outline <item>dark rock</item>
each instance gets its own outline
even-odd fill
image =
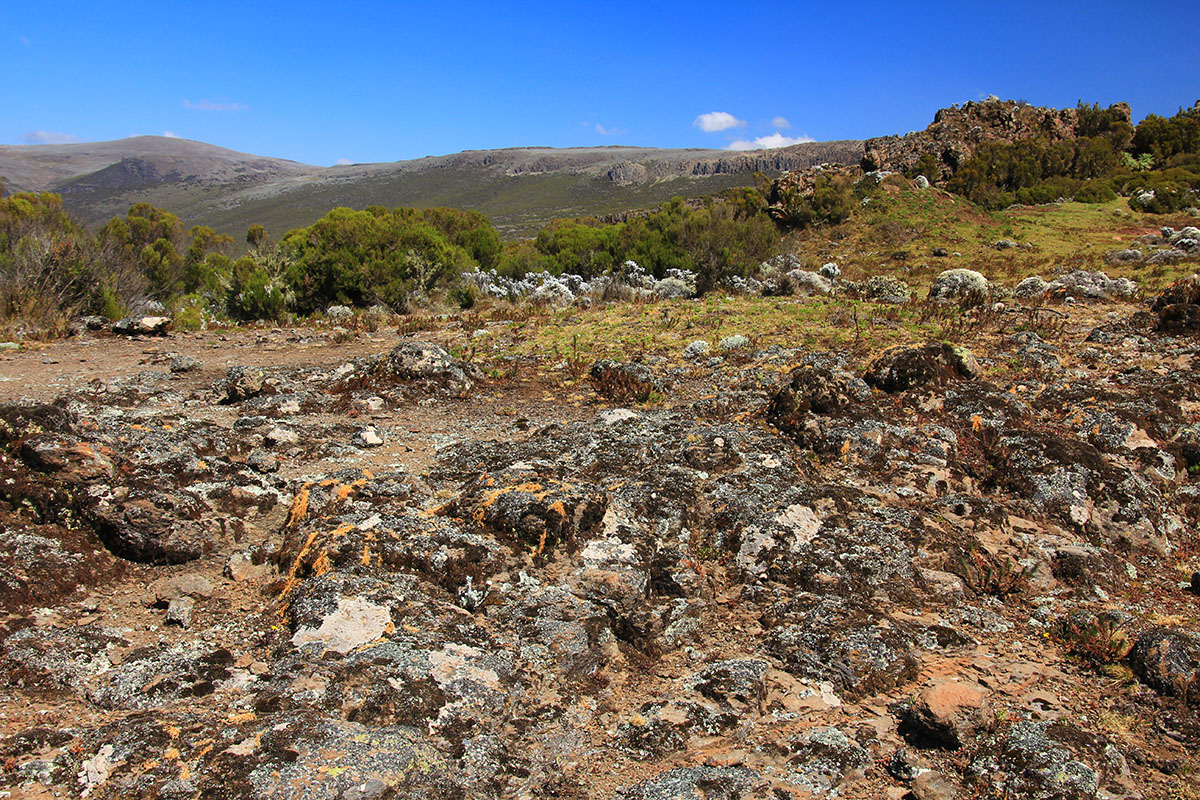
[[[203,366],[203,362],[185,355],[176,355],[169,361],[169,369],[171,373],[177,374],[193,372],[200,370]]]
[[[893,753],[884,764],[885,769],[892,777],[909,783],[924,772],[929,771],[929,765],[926,759],[912,750],[905,748],[900,748]]]
[[[6,445],[17,440],[33,435],[50,432],[72,433],[73,419],[60,405],[35,405],[33,406],[0,406],[0,444]]]
[[[1159,315],[1158,329],[1169,333],[1189,333],[1200,331],[1200,275],[1194,275],[1175,281],[1156,297],[1150,308]]]
[[[422,341],[405,341],[398,345],[375,366],[373,377],[377,382],[379,379],[418,383],[425,387],[457,397],[464,397],[470,392],[481,375],[477,368],[453,357],[446,349],[434,343]]]
[[[673,769],[619,791],[613,800],[736,800],[763,796],[758,792],[759,774],[743,767],[718,767],[700,766]]]
[[[961,378],[976,378],[982,370],[973,355],[967,349],[944,343],[931,342],[921,346],[898,346],[886,351],[873,361],[864,375],[864,380],[873,387],[891,393],[903,391],[922,386],[939,386]]]
[[[226,375],[214,388],[218,393],[223,395],[223,403],[235,403],[261,395],[266,387],[266,374],[261,368],[245,366],[235,366],[228,369]]]
[[[1002,738],[980,749],[967,768],[968,783],[995,792],[1007,792],[1009,796],[1049,798],[1056,800],[1093,800],[1106,775],[1098,768],[1105,754],[1105,741],[1064,722],[1040,722],[1024,721],[1013,725]]]
[[[259,473],[271,473],[276,472],[279,468],[279,458],[274,454],[261,448],[255,448],[247,458],[247,465]]]
[[[1106,264],[1116,264],[1139,263],[1144,260],[1144,256],[1142,252],[1136,249],[1125,249],[1107,253],[1104,258]]]
[[[1141,634],[1137,639],[1130,655],[1130,662],[1136,674],[1146,683],[1160,693],[1179,697],[1186,703],[1200,706],[1200,636],[1181,630],[1169,628],[1157,628]]]
[[[726,707],[752,711],[758,708],[764,699],[764,677],[770,666],[769,662],[759,659],[736,659],[711,664],[688,678],[684,683],[708,699],[721,703]]]
[[[805,609],[803,597],[797,601],[801,605],[777,619],[769,620],[771,629],[764,642],[768,651],[779,659],[788,671],[799,677],[832,682],[839,693],[860,697],[880,692],[915,678],[919,668],[915,638],[911,630],[893,619],[886,628],[881,625],[882,616],[868,607],[830,597]]]
[[[840,784],[862,777],[871,760],[866,750],[840,730],[832,726],[808,730],[789,745],[788,767],[792,774],[788,777],[816,794],[833,793]]]
[[[801,366],[791,372],[786,383],[773,398],[768,411],[768,419],[775,425],[784,430],[791,430],[802,424],[804,416],[808,414],[828,415],[845,412],[867,400],[870,395],[869,388],[860,380],[850,373],[818,367]]]

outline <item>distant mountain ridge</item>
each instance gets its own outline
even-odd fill
[[[274,236],[311,223],[335,206],[449,206],[478,210],[488,215],[502,232],[514,236],[529,234],[554,217],[608,214],[660,204],[674,195],[695,196],[752,184],[754,171],[774,175],[827,162],[857,163],[862,153],[862,141],[844,141],[801,144],[773,150],[738,152],[718,150],[629,147],[563,148],[529,147],[467,152],[388,163],[322,167],[238,152],[199,142],[169,137],[143,136],[108,142],[0,147],[0,171],[11,190],[60,192],[68,209],[92,226],[125,212],[134,202],[148,202],[177,214],[189,225],[204,224],[239,237],[251,223],[265,224]]]

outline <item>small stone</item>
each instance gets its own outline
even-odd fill
[[[374,427],[367,427],[356,433],[353,439],[353,444],[358,447],[363,448],[369,448],[378,447],[385,443],[383,439]]]
[[[270,568],[265,564],[254,564],[250,556],[246,553],[239,552],[231,555],[224,568],[224,573],[228,578],[239,582],[258,579],[266,575]]]
[[[180,596],[170,601],[167,611],[166,618],[166,625],[174,624],[186,629],[190,627],[192,619],[195,601],[192,597],[184,596]]]
[[[629,409],[623,408],[615,408],[613,409],[608,409],[600,413],[599,418],[603,425],[610,426],[625,421],[637,418],[637,413]]]
[[[340,800],[376,800],[384,795],[389,789],[388,785],[379,779],[372,778],[361,784],[356,784],[344,790],[340,796]]]
[[[275,455],[261,448],[257,448],[250,453],[247,459],[247,465],[257,472],[262,473],[272,473],[278,470],[279,466],[279,460]]]
[[[130,317],[113,324],[112,330],[114,334],[129,336],[145,335],[166,336],[171,324],[171,318],[163,316],[144,316],[140,317]]]
[[[176,374],[191,372],[199,370],[202,366],[202,362],[198,360],[185,355],[176,355],[171,360],[169,364],[169,369],[171,373]]]
[[[214,589],[212,582],[205,576],[193,573],[173,576],[155,581],[150,587],[157,603],[168,603],[180,597],[207,598],[212,596]]]
[[[917,776],[913,781],[911,787],[911,793],[918,800],[953,800],[956,796],[956,789],[950,782],[939,773],[934,771],[928,771]]]
[[[270,670],[269,666],[264,661],[255,660],[250,663],[249,668],[251,673],[258,676],[262,676],[268,674]]]
[[[217,391],[224,394],[223,403],[233,403],[258,396],[263,393],[265,385],[265,372],[259,367],[235,366],[229,368],[224,379],[216,385]]]
[[[269,447],[277,447],[283,445],[293,445],[299,443],[299,437],[297,433],[290,429],[282,427],[274,427],[264,436],[264,444]]]

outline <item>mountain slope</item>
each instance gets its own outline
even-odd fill
[[[263,223],[275,235],[310,223],[335,206],[449,206],[482,211],[507,235],[526,235],[554,217],[603,214],[659,204],[675,195],[694,196],[752,184],[755,170],[772,175],[825,162],[857,162],[863,150],[859,141],[802,144],[777,150],[736,153],[715,150],[614,147],[561,149],[538,147],[476,151],[383,164],[361,164],[324,168],[246,154],[187,140],[148,136],[101,143],[0,147],[0,174],[7,177],[10,188],[61,192],[67,207],[88,224],[98,224],[138,202],[145,201],[179,214],[187,224],[205,224],[239,237],[251,223]]]

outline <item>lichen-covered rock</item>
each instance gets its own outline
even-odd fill
[[[869,366],[863,379],[873,387],[889,393],[900,392],[919,387],[943,385],[952,381],[978,377],[981,372],[980,366],[973,355],[964,348],[944,343],[932,342],[922,346],[897,346],[878,356]]]
[[[1046,292],[1049,296],[1061,299],[1069,297],[1079,300],[1131,300],[1137,298],[1139,290],[1137,284],[1129,278],[1122,277],[1114,279],[1102,272],[1091,272],[1084,270],[1075,270],[1055,278],[1049,283]]]
[[[224,378],[214,387],[219,394],[223,395],[223,402],[234,403],[256,397],[263,393],[266,387],[266,376],[264,370],[258,367],[242,366],[235,366],[229,368]]]
[[[985,276],[974,270],[960,268],[943,271],[936,277],[931,285],[928,297],[936,299],[985,298],[989,290],[989,282]]]
[[[842,784],[861,777],[872,760],[866,750],[836,727],[823,727],[808,730],[790,744],[788,758],[789,779],[814,793],[833,793]]]
[[[1134,670],[1142,680],[1160,693],[1175,696],[1192,705],[1200,705],[1200,637],[1182,630],[1166,628],[1159,628],[1142,633],[1137,639],[1129,658]]]
[[[1124,249],[1107,253],[1104,258],[1106,264],[1139,263],[1144,260],[1144,255],[1140,250],[1134,249]]]
[[[1106,768],[1109,764],[1124,763],[1124,758],[1110,752],[1105,741],[1066,722],[1045,722],[1023,721],[1012,726],[1000,737],[979,750],[967,768],[968,784],[1008,792],[1011,796],[1046,798],[1056,800],[1091,800],[1117,769]]]
[[[1020,299],[1039,298],[1043,296],[1050,288],[1050,284],[1039,276],[1030,276],[1019,282],[1013,291],[1013,296]]]
[[[377,364],[369,380],[376,382],[388,380],[419,383],[454,396],[463,397],[470,393],[479,377],[478,369],[455,358],[442,346],[430,342],[413,340],[402,342]]]
[[[700,766],[673,769],[621,790],[614,796],[614,800],[740,800],[744,798],[757,797],[760,777],[755,771],[742,767],[716,767]]]

